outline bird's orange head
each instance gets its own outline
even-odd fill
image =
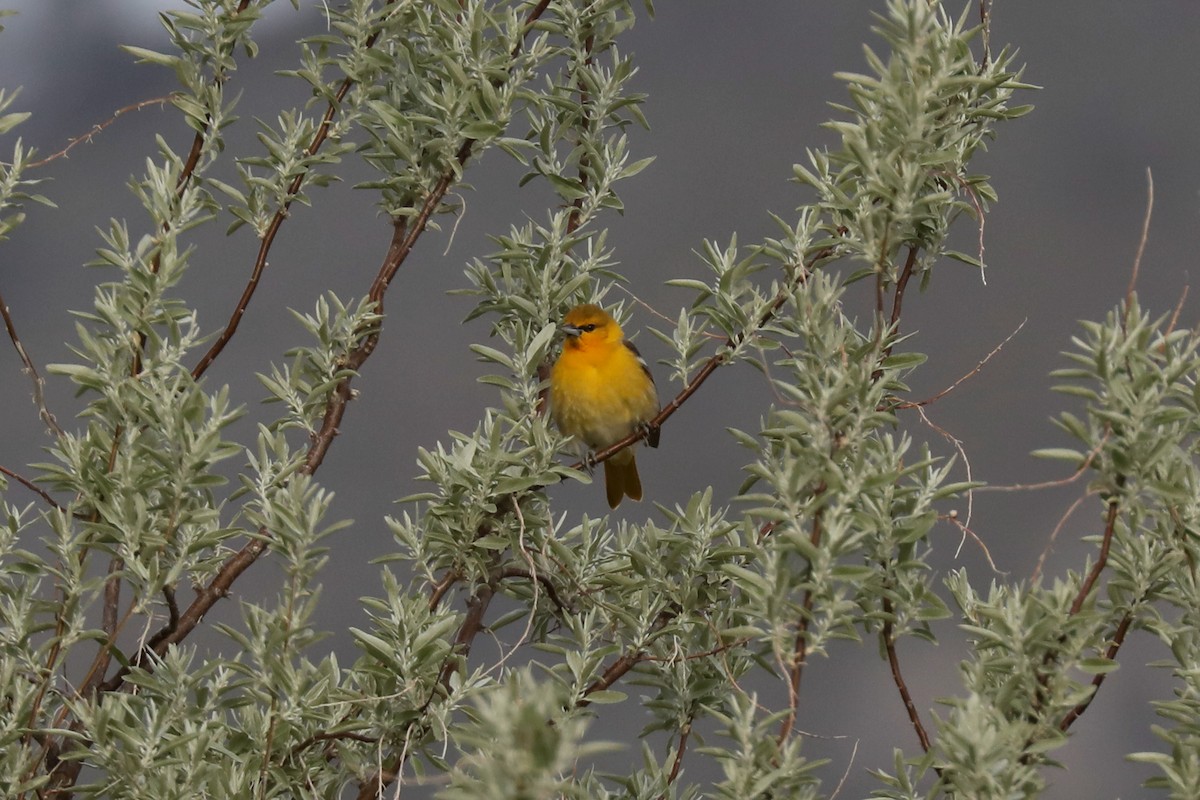
[[[575,348],[586,348],[603,344],[616,343],[623,340],[623,332],[618,323],[602,308],[593,304],[581,304],[571,309],[566,315],[560,328],[567,336],[565,346]]]

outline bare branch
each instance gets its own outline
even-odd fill
[[[1040,555],[1030,579],[1031,583],[1036,583],[1039,579],[1048,555],[1062,528],[1070,517],[1087,499],[1095,494],[1095,490],[1089,490],[1074,501],[1057,523]]]
[[[1146,170],[1147,182],[1147,201],[1141,233],[1126,292],[1126,320],[1128,319],[1142,259],[1148,238],[1149,228],[1151,221],[1154,202],[1154,185],[1151,171],[1148,166]]]
[[[173,97],[168,95],[138,102],[121,108],[114,112],[111,117],[100,123],[94,124],[88,132],[69,140],[66,146],[61,150],[45,158],[26,164],[26,168],[36,168],[44,166],[60,158],[68,157],[69,152],[79,144],[91,143],[94,137],[115,123],[121,116],[132,111],[137,111],[150,106],[161,106],[172,101]]]
[[[896,410],[908,409],[933,404],[947,395],[981,371],[983,367],[1009,343],[1023,328],[1028,321],[1027,317],[999,344],[994,348],[969,372],[962,376],[949,386],[931,397],[918,401],[906,401],[891,407]]]
[[[1070,614],[1073,616],[1079,613],[1107,563],[1111,543],[1120,506],[1115,497],[1108,501],[1109,506],[1099,555],[1081,586],[1070,608]],[[1118,486],[1124,483],[1123,479],[1118,481]]]
[[[624,438],[590,455],[588,461],[578,461],[570,467],[576,470],[583,469],[587,463],[595,464],[605,461],[627,447],[645,438],[650,432],[658,429],[692,396],[717,368],[728,362],[728,351],[737,348],[772,320],[786,302],[792,289],[806,282],[811,265],[831,256],[833,248],[824,248],[816,253],[807,264],[800,266],[787,286],[780,290],[762,313],[752,329],[727,338],[718,351],[705,362],[686,386],[643,427],[636,430]]]
[[[782,723],[777,739],[777,745],[782,746],[793,732],[798,712],[800,687],[803,669],[807,662],[807,632],[814,602],[811,588],[805,591],[801,615],[796,624],[797,631],[794,642],[793,656],[789,669],[788,693],[789,699],[789,710]],[[814,548],[819,546],[822,535],[822,509],[818,508],[814,516],[810,537],[810,542]],[[828,487],[822,482],[815,490],[814,495],[824,494]]]
[[[3,474],[11,478],[38,495],[48,504],[57,511],[63,512],[66,510],[58,503],[46,492],[31,481],[12,470],[0,465],[0,474]]]
[[[890,598],[885,596],[882,601],[882,608],[884,615],[884,622],[880,635],[886,651],[893,680],[899,692],[910,720],[924,751],[928,753],[931,746],[930,740],[902,674],[895,645],[894,626],[894,609]]]
[[[1093,676],[1092,682],[1093,690],[1086,699],[1077,704],[1072,710],[1065,715],[1059,726],[1060,731],[1065,733],[1070,727],[1090,706],[1097,694],[1108,673],[1101,672]],[[1129,629],[1133,619],[1132,611],[1127,611],[1121,620],[1107,649],[1104,657],[1111,661],[1115,659]]]
[[[31,378],[33,386],[33,398],[41,418],[60,439],[65,435],[55,418],[46,405],[43,391],[44,381],[24,347],[18,335],[8,305],[0,293],[0,314],[3,318],[7,333],[23,365],[26,372]]]
[[[680,730],[675,757],[670,772],[667,777],[667,782],[668,786],[674,783],[680,773],[688,741],[692,728],[693,717],[689,716]],[[662,800],[667,796],[665,792],[659,799]]]

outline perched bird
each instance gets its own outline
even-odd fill
[[[552,418],[562,432],[577,438],[593,450],[602,449],[624,438],[652,419],[660,409],[652,375],[635,347],[625,339],[619,324],[598,305],[584,304],[571,309],[566,315],[560,328],[566,335],[562,351],[551,372],[550,397]],[[641,501],[642,491],[633,448],[626,448],[604,462],[607,502],[615,509],[624,496]],[[650,446],[657,446],[657,431],[653,431],[646,437]]]

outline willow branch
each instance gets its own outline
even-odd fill
[[[18,335],[8,305],[0,293],[0,312],[9,338],[17,352],[26,373],[30,376],[33,386],[33,398],[40,417],[53,431],[59,439],[64,436],[64,432],[57,422],[55,417],[49,410],[46,404],[43,391],[44,381],[22,343]],[[48,499],[40,490],[34,489]]]
[[[310,172],[306,169],[295,176],[287,188],[286,199],[274,215],[262,236],[250,278],[225,328],[191,372],[196,379],[204,374],[234,336],[265,271],[269,253],[294,201]],[[342,82],[333,99],[328,104],[322,120],[304,153],[310,158],[316,155],[328,137],[336,113],[356,81],[347,76]],[[363,43],[366,49],[372,48],[380,35],[377,30]]]
[[[68,157],[69,152],[79,144],[91,143],[95,136],[114,124],[121,116],[132,111],[137,111],[150,106],[161,106],[171,101],[173,97],[169,95],[141,101],[125,106],[115,111],[110,118],[100,123],[94,124],[88,132],[68,140],[67,146],[51,155],[39,160],[27,163],[26,168],[36,168],[44,166],[60,158]]]
[[[429,603],[429,607],[431,611],[435,611],[439,606],[444,597],[456,583],[460,581],[464,577],[460,570],[454,569],[450,569],[445,573],[441,579],[432,585]]]
[[[930,740],[921,720],[918,710],[912,698],[902,674],[895,644],[894,627],[893,619],[894,611],[890,598],[884,597],[882,601],[882,609],[885,616],[885,620],[880,634],[886,651],[893,680],[899,692],[910,720],[918,737],[923,750],[928,753],[931,746]]]
[[[515,566],[507,566],[501,570],[498,577],[502,580],[520,578],[529,581],[537,581],[542,587],[551,601],[561,613],[571,610],[562,600],[552,580],[547,576],[540,573],[532,573],[528,568]]]
[[[789,298],[792,290],[806,282],[811,266],[833,254],[832,247],[822,249],[798,269],[790,282],[779,291],[751,327],[727,338],[717,352],[706,361],[683,389],[650,420],[641,428],[612,444],[591,454],[587,462],[579,461],[570,467],[576,470],[584,468],[587,464],[595,464],[605,461],[631,445],[645,438],[650,432],[658,429],[693,395],[718,367],[728,363],[730,352],[741,346],[772,320]]]
[[[31,481],[12,470],[0,465],[0,474],[8,476],[39,496],[54,509],[61,512],[66,510],[59,504],[46,492]]]
[[[1095,675],[1092,680],[1093,690],[1086,699],[1077,704],[1072,710],[1065,715],[1059,726],[1060,731],[1065,733],[1070,727],[1090,706],[1097,694],[1108,673],[1102,672]],[[1104,656],[1111,661],[1115,659],[1129,629],[1133,618],[1132,611],[1127,611],[1118,626]]]
[[[637,665],[649,659],[646,649],[640,648],[626,652],[612,662],[605,668],[600,677],[595,680],[584,689],[582,696],[576,703],[576,707],[581,708],[589,706],[592,702],[586,698],[599,691],[607,690]],[[666,609],[659,613],[650,627],[649,633],[653,634],[660,630],[678,615],[678,609]]]
[[[1070,615],[1074,616],[1079,613],[1097,581],[1107,562],[1116,522],[1119,511],[1119,504],[1114,500],[1110,501],[1099,555],[1081,586],[1070,608]],[[1119,480],[1118,485],[1123,484],[1123,480]]]
[[[690,715],[681,728],[675,756],[671,770],[667,777],[667,785],[669,786],[674,783],[680,773],[688,741],[692,727],[693,718]],[[666,798],[668,793],[664,793],[660,798]]]
[[[798,713],[800,689],[803,669],[807,662],[807,648],[808,630],[814,602],[812,588],[805,591],[801,614],[797,622],[792,661],[789,670],[788,692],[789,702],[788,712],[781,724],[776,743],[781,746],[789,738],[794,728]],[[822,536],[822,509],[818,509],[814,517],[809,539],[814,549],[819,546]],[[827,488],[823,482],[817,489],[815,495],[823,494]]]

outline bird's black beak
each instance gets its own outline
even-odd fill
[[[580,328],[576,326],[565,323],[559,326],[559,330],[567,336],[567,337],[572,338],[579,336],[582,332]]]

